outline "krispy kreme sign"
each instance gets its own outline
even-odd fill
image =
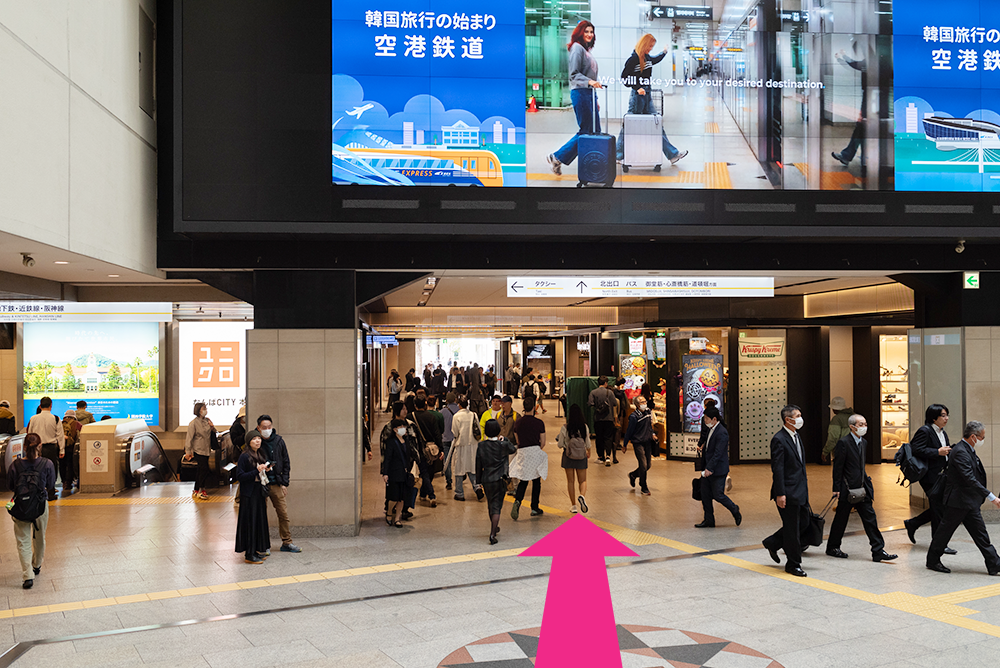
[[[785,340],[744,338],[739,340],[739,356],[740,360],[751,361],[785,361]]]

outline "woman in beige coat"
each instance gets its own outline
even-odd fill
[[[195,418],[188,425],[186,437],[184,459],[189,462],[193,457],[198,465],[194,490],[192,496],[198,499],[205,500],[209,498],[206,490],[209,476],[209,457],[211,453],[211,435],[216,431],[213,423],[207,416],[207,408],[205,403],[200,402],[195,404],[194,409]]]

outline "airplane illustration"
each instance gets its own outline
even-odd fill
[[[351,116],[355,116],[359,120],[364,112],[374,107],[374,104],[370,103],[359,107],[355,107],[352,111],[346,111],[347,115]]]

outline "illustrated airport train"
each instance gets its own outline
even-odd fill
[[[924,130],[927,138],[935,141],[937,149],[945,151],[974,148],[995,148],[1000,149],[1000,125],[985,121],[976,120],[938,117],[934,116],[923,119]]]
[[[503,186],[503,173],[499,158],[492,151],[480,149],[453,149],[437,146],[352,146],[345,148],[334,144],[332,152],[332,176],[334,184],[399,185]]]

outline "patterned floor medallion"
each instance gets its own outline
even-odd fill
[[[656,627],[629,625],[617,625],[623,668],[782,668],[781,664],[757,651],[737,643],[699,633]],[[534,668],[539,639],[539,627],[495,635],[478,641],[453,652],[440,663],[438,668],[457,668],[471,666],[479,668]]]

